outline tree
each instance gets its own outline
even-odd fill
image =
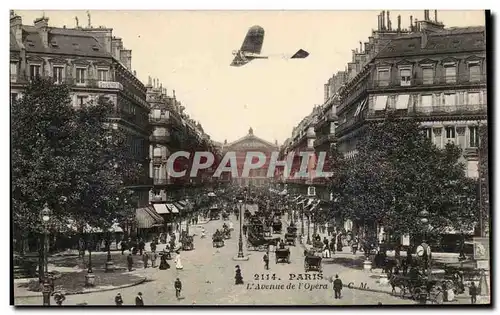
[[[355,223],[373,230],[376,225],[382,225],[394,235],[398,237],[404,234],[421,234],[427,228],[420,224],[419,214],[423,209],[429,213],[428,218],[432,230],[427,231],[430,235],[442,233],[450,227],[460,230],[469,230],[476,219],[473,209],[476,202],[474,191],[474,181],[465,176],[464,164],[460,162],[461,149],[454,145],[448,145],[443,149],[437,148],[422,132],[418,122],[410,119],[404,120],[388,117],[383,123],[369,123],[357,145],[358,154],[336,168],[337,178],[331,182],[331,191],[341,197],[339,207],[344,217],[351,218]]]
[[[70,90],[66,85],[54,85],[50,80],[38,79],[27,86],[22,99],[12,104],[12,192],[14,225],[16,229],[33,232],[40,232],[42,227],[39,213],[46,202],[52,211],[52,224],[67,225],[70,218],[77,223],[80,229],[86,224],[96,227],[105,228],[110,227],[114,219],[121,219],[125,202],[133,203],[130,191],[123,186],[138,179],[139,165],[133,158],[128,150],[125,132],[110,125],[108,119],[113,112],[113,106],[102,98],[77,109],[71,105]]]

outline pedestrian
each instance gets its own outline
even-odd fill
[[[183,269],[183,265],[182,264],[180,252],[176,252],[176,256],[174,261],[175,261],[176,268],[177,270],[181,270]]]
[[[65,300],[66,299],[63,293],[59,291],[55,293],[54,294],[54,299],[57,305],[59,306],[63,305],[62,304]]]
[[[241,274],[241,270],[239,265],[236,265],[235,278],[235,284],[237,285],[244,284],[243,279]]]
[[[120,244],[121,250],[122,255],[124,255],[124,251],[128,249],[128,244],[126,240],[124,239],[123,239]]]
[[[161,270],[166,270],[170,268],[170,266],[167,261],[167,253],[164,249],[164,252],[161,254],[160,259],[161,260],[159,268]]]
[[[156,239],[152,241],[150,245],[150,248],[152,252],[155,252],[157,247],[157,243]]]
[[[115,297],[115,305],[117,306],[121,306],[123,305],[123,301],[122,297],[120,293],[118,293]]]
[[[141,238],[138,244],[139,253],[142,257],[143,253],[143,252],[145,248],[145,243],[142,238]]]
[[[337,273],[335,276],[335,279],[333,283],[333,287],[335,295],[335,299],[341,299],[341,291],[343,287],[343,283],[342,282]]]
[[[269,270],[269,257],[267,253],[265,253],[263,257],[263,260],[265,265],[265,269],[268,270]]]
[[[477,300],[478,289],[475,284],[475,282],[471,282],[471,284],[469,288],[469,294],[471,298],[471,304],[476,304]]]
[[[144,252],[142,255],[143,262],[144,264],[144,268],[148,268],[148,264],[149,256],[147,252]]]
[[[144,306],[143,295],[142,297],[142,292],[139,292],[137,296],[136,295],[135,304],[137,306]]]
[[[176,293],[176,297],[179,301],[180,297],[182,288],[182,284],[179,278],[177,278],[174,284],[174,288]]]
[[[151,254],[151,260],[152,268],[156,268],[157,267],[157,263],[158,255],[154,250]]]
[[[85,245],[85,240],[82,238],[80,238],[78,243],[79,253],[79,258],[84,258],[85,254],[86,244]]]
[[[133,267],[133,258],[132,253],[129,253],[128,257],[127,255],[127,260],[128,270],[129,272],[132,271]]]

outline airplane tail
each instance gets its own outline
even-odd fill
[[[302,49],[300,49],[290,58],[293,59],[303,59],[308,57],[309,55],[310,54],[306,51]]]

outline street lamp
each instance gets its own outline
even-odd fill
[[[44,227],[43,250],[43,266],[41,274],[43,282],[42,292],[43,296],[43,306],[50,306],[51,285],[49,281],[48,268],[48,249],[49,245],[48,230],[48,225],[51,218],[51,211],[48,207],[48,203],[44,203],[44,207],[41,211],[40,216]]]
[[[186,233],[188,237],[189,235],[189,225],[191,218],[191,216],[192,206],[188,197],[185,198],[186,202],[187,213],[186,226]]]
[[[424,268],[427,269],[428,275],[428,280],[430,280],[431,276],[431,263],[430,250],[429,246],[426,242],[428,225],[429,220],[428,219],[429,212],[425,210],[423,210],[419,212],[420,220],[423,226],[423,230],[422,251],[423,249],[422,257],[424,261]]]
[[[244,256],[243,249],[242,231],[243,217],[242,208],[243,210],[243,201],[241,198],[238,200],[239,206],[239,221],[240,229],[239,234],[238,249],[238,253],[237,257],[233,257],[233,260],[238,261],[245,261],[249,260],[249,256]]]

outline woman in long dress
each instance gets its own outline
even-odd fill
[[[183,268],[183,266],[181,260],[180,252],[177,252],[176,254],[175,261],[176,269],[178,270],[182,270]]]
[[[161,258],[161,260],[159,268],[161,270],[166,270],[170,268],[170,266],[167,261],[167,253],[165,252],[163,253],[162,254],[160,260]]]

